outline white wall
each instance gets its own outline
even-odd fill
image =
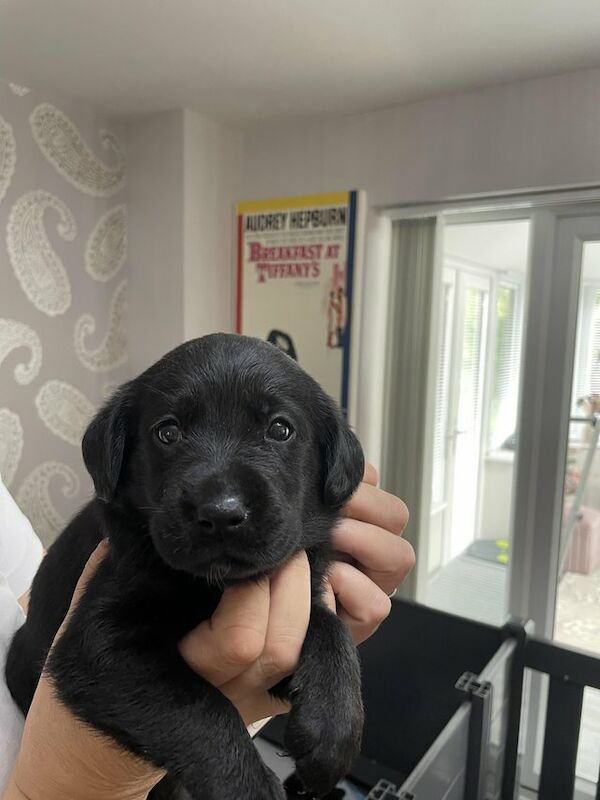
[[[185,110],[184,117],[184,337],[188,339],[214,331],[233,329],[234,288],[233,282],[234,207],[239,198],[241,173],[242,137],[240,133],[225,127],[194,112]]]
[[[130,228],[131,282],[131,300],[129,313],[131,369],[135,375],[171,348],[185,340],[215,330],[230,330],[233,323],[232,275],[233,271],[233,206],[238,199],[241,170],[241,135],[193,112],[178,110],[134,118],[128,125]]]
[[[332,190],[340,188],[366,189],[373,205],[389,205],[441,199],[465,194],[507,191],[522,188],[557,186],[600,181],[600,70],[595,69],[549,78],[524,81],[418,102],[379,112],[307,123],[271,124],[254,129],[244,139],[243,196],[250,198]]]
[[[123,361],[127,346],[121,311],[131,264],[121,248],[126,227],[126,192],[120,180],[128,165],[119,166],[113,152],[97,156],[102,129],[108,129],[122,145],[124,131],[114,120],[85,103],[0,81],[0,361],[4,362],[0,374],[0,474],[46,547],[52,543],[68,519],[91,497],[92,485],[81,456],[82,419],[103,401],[107,387],[128,379],[129,366]],[[63,130],[61,166],[48,155]],[[32,122],[42,108],[46,120],[32,137]],[[89,147],[88,168],[82,168],[82,152]],[[99,197],[98,186],[104,185],[107,196]]]
[[[130,261],[129,339],[131,371],[134,376],[152,363],[161,355],[183,340],[183,117],[180,111],[141,116],[128,124],[128,185],[130,210],[129,231]]]

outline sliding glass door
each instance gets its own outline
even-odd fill
[[[434,406],[428,413],[431,453],[422,479],[429,509],[419,524],[417,600],[444,610],[501,626],[509,614],[534,621],[536,635],[600,655],[600,202],[551,202],[541,199],[495,210],[441,213],[439,219],[437,290],[434,297],[429,395]],[[600,695],[590,691],[585,694],[579,739],[577,799],[595,796],[600,764]],[[522,742],[521,782],[527,790],[537,792],[547,689],[539,674],[530,674],[526,734]]]
[[[467,273],[458,273],[456,291],[455,336],[454,356],[456,365],[452,372],[452,400],[450,408],[450,422],[448,435],[449,471],[451,478],[449,526],[446,542],[445,561],[449,561],[462,553],[476,537],[476,529],[479,495],[473,488],[478,486],[481,469],[482,418],[487,346],[488,312],[491,280],[487,278]]]
[[[600,328],[600,218],[566,221],[558,227],[559,252],[573,253],[572,268],[579,278],[575,347],[570,361],[573,376],[567,433],[563,497],[553,625],[553,635],[556,642],[591,652],[600,658]],[[600,692],[587,688],[584,698],[576,772],[579,778],[591,782],[596,781],[600,772]]]
[[[524,299],[527,277],[529,220],[522,220],[445,224],[439,276],[439,313],[433,315],[436,321],[435,380],[435,419],[433,424],[431,494],[429,527],[421,533],[426,542],[427,564],[426,586],[420,581],[420,599],[431,605],[493,623],[501,623],[507,611],[506,596],[519,389]]]
[[[509,608],[514,614],[535,620],[536,634],[554,639],[561,644],[600,654],[600,479],[598,395],[600,388],[600,212],[588,207],[573,207],[541,209],[533,213],[531,286],[521,416],[520,444],[514,518],[514,551]],[[600,699],[597,692],[586,691],[579,737],[577,798],[594,797],[600,763]],[[540,726],[548,689],[536,673],[531,674],[529,720],[523,758],[522,783],[534,792],[537,788],[541,754]]]

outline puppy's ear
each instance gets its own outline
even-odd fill
[[[119,388],[100,410],[87,428],[82,441],[82,452],[85,465],[93,481],[98,498],[106,502],[114,498],[122,468],[127,437],[128,423],[133,395],[132,384],[128,383]]]
[[[321,406],[322,412],[320,423],[323,470],[323,498],[325,503],[335,508],[341,507],[351,496],[359,485],[364,473],[364,457],[361,445],[337,406],[327,397]]]

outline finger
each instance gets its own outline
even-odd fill
[[[401,534],[409,520],[409,513],[406,504],[400,499],[393,495],[367,483],[362,483],[344,509],[344,516],[352,518],[375,525],[397,534]]]
[[[373,486],[377,486],[379,480],[379,476],[377,471],[373,465],[366,461],[364,471],[363,482],[364,482]]]
[[[353,519],[343,518],[333,531],[333,545],[335,550],[350,556],[357,562],[361,570],[388,594],[399,585],[414,567],[415,557],[413,548],[405,539],[374,525]]]
[[[330,571],[330,579],[338,604],[338,615],[349,627],[356,643],[360,643],[374,632],[389,614],[391,607],[391,599],[372,580],[359,570],[347,563],[335,562]]]
[[[323,600],[331,612],[336,613],[337,609],[335,594],[333,588],[329,579],[327,579],[325,583]]]
[[[263,652],[247,670],[226,684],[220,686],[222,692],[234,703],[246,697],[271,687],[293,672],[297,665],[308,627],[310,617],[311,599],[310,569],[307,556],[302,552],[281,568],[271,579],[270,613]]]
[[[187,634],[179,643],[179,650],[186,663],[195,671],[215,686],[220,687],[247,669],[263,652],[269,617],[270,595],[268,578],[258,581],[233,586],[226,589],[216,610],[211,619],[203,622]]]
[[[282,674],[287,674],[295,669],[308,628],[311,608],[311,582],[310,569],[307,554],[303,551],[282,567],[271,579],[271,607],[264,651],[259,660],[266,676]]]

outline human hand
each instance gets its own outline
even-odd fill
[[[183,638],[179,645],[180,652],[190,667],[215,686],[236,706],[246,725],[288,711],[289,704],[272,696],[268,690],[293,672],[297,664],[308,627],[311,607],[310,569],[306,552],[301,552],[269,578],[228,587],[211,619],[200,624]]]
[[[222,691],[237,708],[246,724],[287,711],[289,705],[269,695],[268,689],[294,671],[308,627],[311,600],[310,571],[306,554],[300,553],[270,578],[227,588],[213,617],[195,628],[180,641],[180,653],[191,668]],[[140,800],[163,777],[164,772],[124,750],[115,742],[76,718],[57,697],[47,676],[42,674],[26,722],[20,753],[4,800],[55,800],[103,800],[109,798],[120,800]],[[61,633],[87,582],[106,553],[107,545],[102,543],[90,558],[77,585],[69,612],[57,636]]]
[[[408,521],[409,513],[403,501],[377,487],[378,477],[373,465],[367,464],[363,481],[345,508],[344,517],[334,532],[334,546],[337,552],[350,561],[335,561],[329,573],[328,602],[337,601],[337,613],[349,627],[356,643],[362,642],[372,634],[389,614],[391,607],[389,595],[405,578],[413,568],[415,561],[414,549],[401,535]]]
[[[288,704],[271,696],[267,690],[294,671],[307,630],[310,612],[310,574],[306,555],[302,553],[279,570],[275,576],[258,584],[241,585],[227,589],[214,616],[188,634],[180,644],[180,651],[189,665],[218,688],[235,704],[246,724],[287,711]],[[403,501],[377,487],[378,476],[374,466],[367,464],[363,481],[345,508],[344,515],[334,534],[334,548],[353,562],[335,561],[330,571],[325,601],[345,621],[357,644],[369,637],[389,614],[391,606],[389,595],[408,575],[415,563],[413,547],[400,536],[408,521],[408,510]]]
[[[126,751],[110,738],[76,718],[57,696],[48,675],[42,672],[26,721],[19,754],[8,786],[2,800],[110,800],[142,800],[165,773]],[[60,636],[88,581],[107,551],[107,543],[103,542],[96,549],[88,561],[75,590],[69,611],[55,640]]]

